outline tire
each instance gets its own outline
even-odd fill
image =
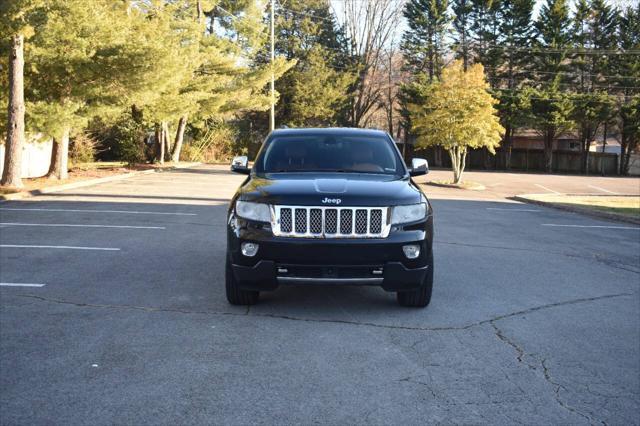
[[[418,290],[397,292],[397,301],[401,306],[410,307],[416,307],[423,308],[429,305],[431,299],[432,293],[434,273],[434,267],[433,254],[430,253],[428,261],[429,267],[424,279],[423,284]]]
[[[232,270],[230,260],[227,258],[225,269],[225,279],[226,297],[229,303],[233,305],[253,305],[257,303],[259,298],[259,291],[250,291],[244,290],[239,287]]]

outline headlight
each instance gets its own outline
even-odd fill
[[[271,215],[269,205],[261,203],[248,202],[244,201],[237,201],[235,209],[238,216],[245,219],[263,222],[271,222]]]
[[[427,209],[426,203],[418,203],[420,204],[404,205],[396,206],[393,208],[391,220],[392,225],[394,225],[422,220],[426,217]]]

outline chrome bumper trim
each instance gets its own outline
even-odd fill
[[[380,284],[383,282],[383,278],[379,277],[373,278],[316,278],[294,277],[277,277],[278,282],[283,284],[292,283],[306,282],[329,283],[342,284],[357,283]]]

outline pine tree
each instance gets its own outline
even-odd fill
[[[565,80],[564,74],[567,70],[566,58],[571,44],[570,30],[571,24],[571,20],[569,14],[569,8],[566,0],[548,0],[541,8],[539,16],[535,24],[537,32],[537,38],[536,42],[537,51],[534,50],[535,70],[539,72],[536,76],[536,81],[546,83],[554,82],[561,83]]]
[[[454,42],[452,46],[454,52],[457,59],[461,59],[463,62],[463,67],[466,71],[471,63],[471,24],[472,0],[452,0],[452,8],[453,18],[452,23],[454,31],[453,36]]]
[[[534,76],[536,89],[531,97],[530,122],[532,126],[537,129],[544,139],[544,156],[545,170],[551,173],[553,165],[553,148],[556,137],[571,126],[570,116],[573,110],[570,97],[562,90],[568,80],[566,76],[569,69],[567,62],[568,53],[571,46],[571,37],[570,30],[572,22],[569,13],[569,7],[566,0],[548,0],[541,8],[539,16],[535,24],[537,37],[534,47]]]
[[[530,48],[533,40],[534,30],[531,18],[534,4],[534,0],[503,0],[499,9],[501,41],[503,48],[500,68],[496,74],[499,84],[498,97],[500,101],[498,107],[501,123],[505,129],[502,145],[504,152],[505,169],[509,170],[511,166],[511,160],[512,140],[515,129],[523,123],[526,100],[521,92],[527,83],[526,81],[530,76]]]
[[[574,107],[571,97],[560,89],[557,81],[550,85],[530,92],[529,101],[530,108],[528,117],[530,126],[538,130],[544,141],[544,163],[545,171],[549,173],[553,171],[553,148],[554,142],[558,135],[571,128],[573,124],[571,117]]]
[[[6,128],[0,124],[0,141],[5,133],[6,135],[5,154],[2,177],[0,181],[0,185],[18,188],[22,188],[22,149],[25,142],[25,110],[24,87],[24,59],[25,43],[33,34],[33,11],[42,5],[41,0],[24,0],[20,2],[0,2],[0,9],[0,54],[0,69],[6,69],[10,72],[0,75],[0,105],[7,105],[9,107],[0,109],[0,117],[2,124],[7,123]]]
[[[498,70],[502,63],[502,59],[503,53],[500,44],[500,17],[499,13],[501,4],[501,0],[473,0],[471,15],[472,23],[471,27],[474,40],[474,61],[483,64],[490,86],[495,87],[499,85],[499,81],[497,77]]]
[[[596,134],[601,126],[606,132],[607,125],[613,114],[613,98],[608,94],[609,86],[609,75],[613,72],[610,54],[596,55],[597,50],[611,50],[615,48],[615,37],[617,20],[616,12],[601,0],[593,0],[590,5],[587,0],[579,0],[576,5],[576,10],[573,17],[572,38],[574,52],[571,56],[572,71],[567,72],[578,95],[574,96],[575,106],[573,116],[577,126],[581,155],[581,169],[582,173],[588,173],[589,155],[591,142],[595,139]]]
[[[446,30],[450,19],[447,11],[448,5],[448,0],[411,0],[405,5],[404,14],[408,28],[403,35],[401,47],[406,63],[406,69],[414,75],[426,71],[430,82],[439,77],[443,64]]]
[[[616,55],[613,71],[615,75],[614,82],[617,92],[621,94],[618,109],[618,126],[621,135],[620,142],[621,146],[620,167],[619,174],[624,175],[628,174],[630,162],[630,154],[637,149],[640,143],[640,61],[636,55],[628,54]],[[623,51],[640,50],[640,2],[634,7],[628,6],[620,16],[618,28],[618,48]]]
[[[277,86],[280,96],[280,101],[276,107],[276,122],[291,126],[324,126],[344,123],[349,96],[348,92],[355,79],[355,69],[350,62],[346,50],[346,40],[327,2],[322,0],[291,0],[277,10],[276,29],[276,53],[290,60],[295,60],[297,64],[278,81]]]

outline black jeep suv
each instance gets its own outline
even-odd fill
[[[241,185],[230,203],[227,225],[226,293],[229,303],[239,305],[249,305],[257,302],[260,291],[275,290],[279,285],[296,284],[378,285],[388,291],[397,292],[397,301],[404,306],[424,307],[428,305],[431,297],[433,280],[433,219],[431,206],[427,198],[410,177],[428,173],[427,160],[413,159],[411,168],[406,167],[392,138],[385,132],[375,130],[337,129],[285,129],[273,131],[262,145],[253,167],[249,169],[247,156],[235,157],[231,167],[232,171],[249,175]]]

